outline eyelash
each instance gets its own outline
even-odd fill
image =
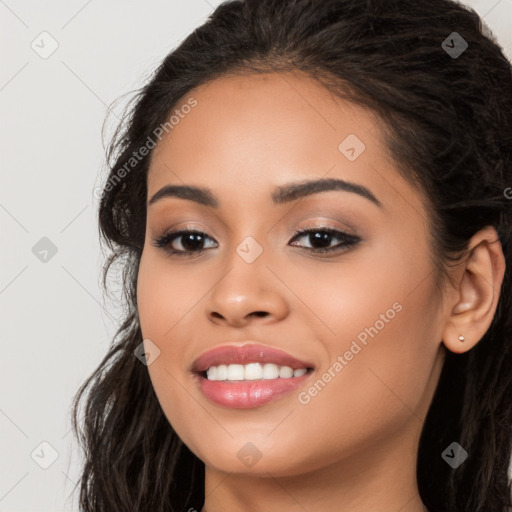
[[[298,230],[293,236],[292,241],[305,235],[313,233],[326,233],[343,241],[334,246],[329,248],[319,249],[304,247],[303,249],[316,254],[338,252],[342,250],[346,250],[354,246],[361,241],[360,237],[323,226],[317,227],[308,227]],[[200,254],[207,249],[200,249],[196,251],[183,251],[170,248],[171,242],[181,236],[188,234],[200,235],[204,237],[209,238],[207,234],[201,231],[193,229],[181,229],[164,234],[154,239],[154,246],[163,249],[171,255],[175,255],[179,257],[192,257],[193,254]]]

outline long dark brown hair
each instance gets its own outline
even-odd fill
[[[512,176],[512,66],[492,37],[485,34],[477,12],[449,0],[233,0],[222,4],[176,48],[169,53],[145,85],[135,95],[108,147],[109,174],[103,187],[99,210],[99,231],[109,253],[103,272],[103,284],[107,289],[107,274],[115,261],[122,270],[125,313],[108,353],[76,394],[73,404],[73,429],[86,457],[80,479],[80,510],[88,512],[140,511],[163,512],[201,509],[204,502],[204,465],[182,442],[165,417],[154,392],[146,367],[135,357],[134,350],[142,341],[136,298],[137,275],[145,236],[148,164],[152,152],[141,158],[139,149],[155,138],[155,129],[167,121],[174,106],[194,88],[227,73],[263,73],[301,70],[336,94],[375,112],[384,123],[387,147],[401,174],[422,191],[431,204],[430,225],[437,272],[444,278],[475,233],[486,226],[496,227],[507,265],[496,314],[488,331],[474,348],[463,354],[448,352],[440,379],[422,431],[418,454],[417,479],[422,500],[431,512],[504,512],[512,506],[510,484],[507,473],[511,457],[512,421],[512,246],[511,242]],[[469,453],[468,460],[453,470],[440,455],[455,440]],[[458,56],[448,50],[456,45],[448,36],[467,43],[467,48]]]

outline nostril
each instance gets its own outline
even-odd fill
[[[268,313],[264,311],[257,311],[253,313],[251,313],[259,317],[263,317],[268,315]]]

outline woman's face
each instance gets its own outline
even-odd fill
[[[148,205],[146,237],[138,278],[138,305],[142,332],[149,357],[149,373],[162,410],[179,436],[208,467],[219,471],[283,476],[303,473],[350,461],[351,472],[387,458],[410,467],[417,450],[417,440],[442,367],[442,320],[428,240],[428,216],[421,194],[400,176],[384,148],[377,119],[366,110],[334,97],[310,78],[291,73],[221,78],[196,89],[178,104],[168,132],[154,150],[148,176],[148,201],[165,186],[208,188],[207,197],[169,190]],[[221,380],[211,381],[191,370],[199,356],[217,347],[241,347],[252,344],[276,349],[300,361],[295,365],[264,350],[229,360],[227,353],[203,362],[208,366],[233,365],[209,371]],[[155,240],[173,230],[195,230],[204,233],[202,238],[189,234],[167,238],[167,246],[157,248]],[[320,180],[341,180],[338,185],[298,187],[295,194],[292,185]],[[305,375],[294,377],[283,367],[312,367]],[[297,235],[297,231],[306,228],[311,232]]]

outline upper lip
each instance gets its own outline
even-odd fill
[[[281,366],[287,366],[293,369],[308,368],[314,368],[310,362],[300,360],[281,350],[275,348],[254,343],[248,343],[243,345],[225,345],[216,347],[201,354],[193,363],[191,368],[193,372],[200,373],[205,371],[212,366],[235,364],[246,364],[254,362],[265,363],[272,363]]]

